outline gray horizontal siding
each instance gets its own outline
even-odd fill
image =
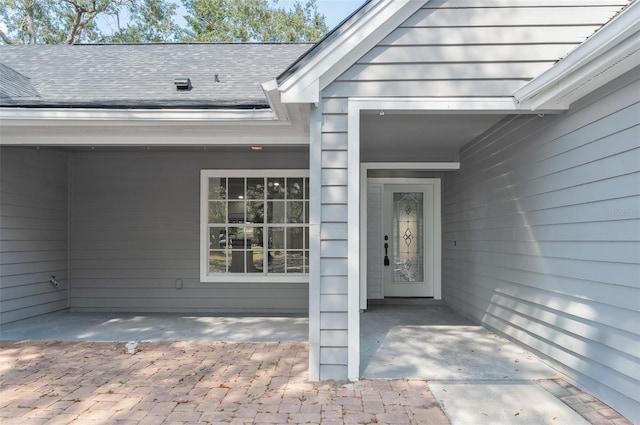
[[[53,151],[22,148],[0,147],[0,324],[6,323],[61,310],[67,308],[67,223],[68,163],[67,154]],[[55,288],[49,281],[50,275],[55,275],[60,284]]]
[[[509,96],[528,81],[546,70],[582,42],[619,10],[626,2],[608,0],[579,2],[546,0],[515,1],[511,0],[432,0],[374,47],[322,91],[321,148],[321,194],[320,323],[320,379],[346,379],[347,321],[347,238],[348,222],[346,201],[348,156],[347,151],[348,117],[348,97],[480,97]],[[343,341],[345,345],[337,347],[336,341]]]
[[[573,2],[572,6],[563,5],[559,2],[554,3],[548,2],[544,5],[537,1],[513,1],[500,3],[479,1],[474,3],[467,2],[465,7],[461,8],[456,0],[444,2],[429,2],[402,25],[404,27],[440,27],[463,26],[485,26],[488,18],[502,26],[519,26],[572,25],[599,25],[603,16],[607,20],[613,17],[626,3],[625,1]]]
[[[71,308],[78,311],[134,311],[288,313],[306,312],[308,307],[308,283],[201,283],[199,278],[200,210],[200,169],[308,168],[308,154],[298,152],[270,152],[266,149],[262,152],[230,151],[189,153],[145,152],[72,153],[72,192],[70,260],[71,286]],[[182,289],[176,289],[176,279],[182,279]]]
[[[508,96],[528,81],[546,70],[585,40],[619,11],[627,2],[621,1],[558,2],[531,0],[526,1],[492,0],[470,1],[451,0],[447,1],[429,1],[417,12],[386,37],[325,89],[323,94],[325,98],[354,96],[361,97],[394,96],[399,97],[431,97]]]
[[[348,166],[347,143],[347,98],[335,98],[324,101],[321,128],[321,182],[320,275],[320,351],[319,355],[320,369],[320,379],[345,379],[347,374],[347,348],[348,344],[347,305],[348,300],[347,289],[347,171]]]
[[[577,105],[567,113],[557,116],[510,118],[461,150],[461,170],[445,177],[444,298],[449,305],[484,324],[517,340],[549,358],[573,380],[636,422],[640,419],[640,375],[638,345],[640,334],[640,147],[640,103],[637,96],[640,84],[635,70]]]

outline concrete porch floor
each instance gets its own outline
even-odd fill
[[[400,377],[433,380],[525,380],[558,378],[559,374],[532,354],[505,339],[462,317],[443,304],[433,305],[373,304],[361,317],[361,361],[360,372],[362,377],[391,379]]]
[[[90,313],[62,311],[15,322],[0,327],[0,340],[69,341],[105,342],[126,341],[137,341],[158,342],[162,341],[243,342],[308,342],[308,317],[290,315],[281,317],[248,315],[222,315],[218,316],[198,314],[156,313]]]
[[[558,373],[521,348],[461,317],[444,305],[373,305],[361,317],[361,374],[365,388],[381,379],[392,387],[403,382],[423,382],[439,407],[429,412],[437,417],[440,407],[446,413],[435,423],[468,424],[510,424],[516,417],[521,424],[626,424],[625,419],[602,403],[567,383]],[[77,343],[134,341],[166,344],[171,347],[171,341],[179,341],[186,348],[191,340],[198,350],[209,350],[221,341],[235,343],[255,342],[257,347],[274,342],[285,343],[278,346],[268,345],[268,350],[301,350],[308,338],[308,319],[304,317],[211,316],[205,315],[59,312],[5,325],[0,328],[0,341],[68,341]],[[356,409],[370,419],[391,419],[386,414],[399,411],[395,401],[380,393],[382,404],[369,412],[364,398]],[[301,373],[307,368],[306,357],[296,354],[299,364],[293,368]],[[227,368],[234,368],[234,345],[228,345]],[[326,423],[345,423],[347,416],[340,418],[333,416]],[[424,395],[403,393],[408,398],[416,402]],[[95,346],[98,353],[105,351],[103,346],[79,345],[85,350]],[[338,395],[341,382],[326,388]],[[314,416],[313,423],[325,423],[324,417],[320,411],[320,416]],[[254,388],[253,379],[248,377],[247,388]],[[332,411],[337,399],[329,397]],[[401,409],[412,412],[410,404]],[[303,379],[305,375],[296,374],[296,380]],[[63,350],[74,351],[72,347],[64,346]],[[346,415],[352,413],[349,409],[342,409]],[[423,423],[412,419],[408,423]],[[424,399],[417,407],[424,406]]]
[[[431,391],[452,424],[509,424],[513,423],[538,424],[570,424],[607,423],[608,419],[592,411],[585,415],[586,406],[567,403],[560,388],[568,385],[561,374],[524,349],[460,316],[443,303],[426,300],[423,306],[419,300],[390,300],[382,304],[370,304],[368,310],[361,315],[361,353],[360,376],[369,379],[394,379],[403,378],[427,380]]]

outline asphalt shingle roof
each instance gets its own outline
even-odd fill
[[[260,107],[268,104],[260,84],[274,78],[310,48],[313,44],[285,44],[236,43],[232,44],[147,44],[125,45],[66,45],[0,46],[0,77],[0,106],[12,106],[157,107]],[[190,77],[193,88],[188,91],[177,91],[174,83],[174,77]]]
[[[6,66],[0,62],[0,99],[6,99],[28,97],[33,97],[39,95],[32,85],[30,79],[9,67]]]

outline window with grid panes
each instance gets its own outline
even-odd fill
[[[309,193],[308,176],[306,171],[263,172],[251,175],[247,170],[242,175],[235,171],[225,171],[210,170],[202,172],[203,197],[207,197],[203,209],[206,246],[205,276],[211,277],[237,275],[255,276],[290,275],[303,275],[309,272]]]

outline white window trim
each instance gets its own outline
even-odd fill
[[[309,170],[302,169],[268,170],[228,170],[208,169],[206,170],[201,170],[200,185],[200,282],[225,283],[250,283],[254,282],[277,283],[305,283],[309,281],[309,274],[277,274],[272,275],[254,274],[234,274],[230,273],[215,275],[207,274],[208,266],[209,238],[208,233],[208,178],[213,177],[245,178],[266,177],[302,177],[309,178]]]

